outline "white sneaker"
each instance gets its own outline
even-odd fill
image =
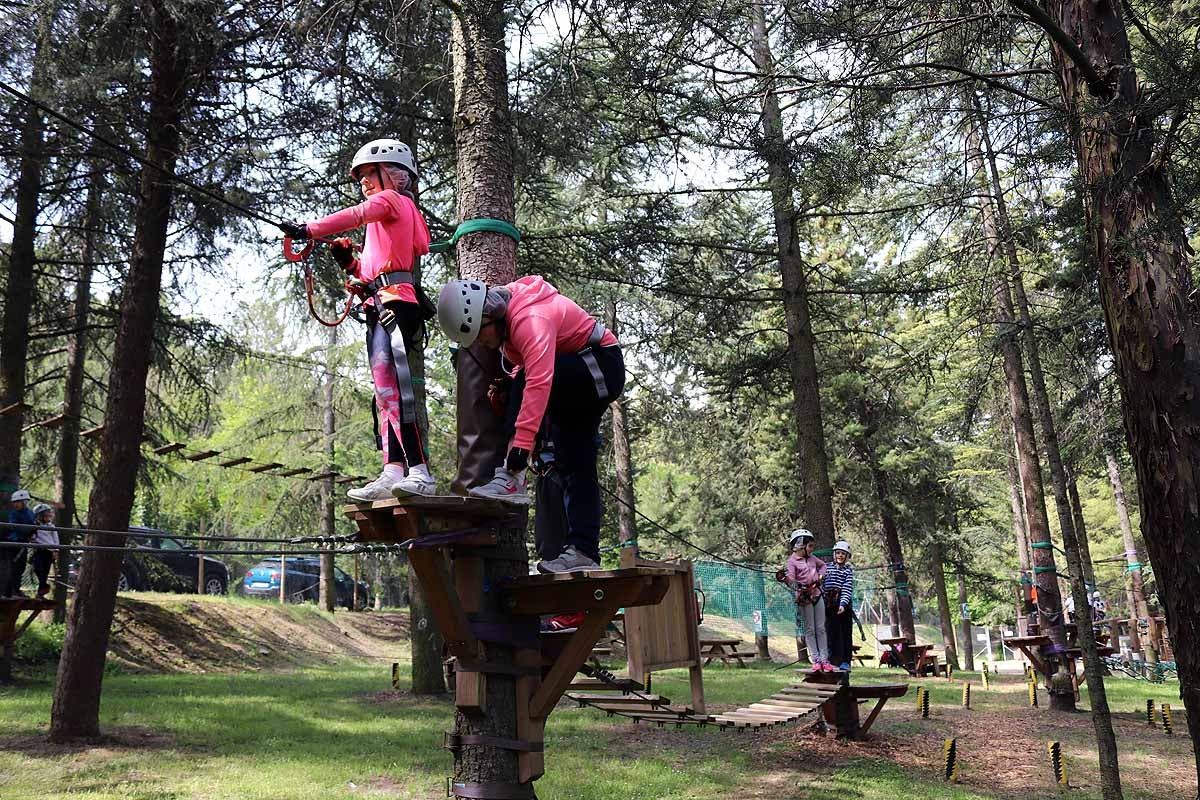
[[[537,568],[541,573],[560,573],[590,570],[596,570],[600,568],[598,563],[580,552],[573,546],[567,546],[558,558],[551,560],[545,560],[538,563]]]
[[[363,487],[349,490],[346,496],[358,502],[370,502],[391,499],[393,482],[385,473],[381,475]]]
[[[393,484],[390,491],[392,496],[401,499],[410,496],[431,496],[436,494],[436,484],[434,478],[425,471],[412,470],[407,476]]]
[[[526,490],[525,472],[513,473],[501,467],[496,469],[494,478],[488,483],[482,486],[471,488],[468,493],[472,497],[498,500],[502,502],[514,505],[526,506],[530,504],[530,498]]]

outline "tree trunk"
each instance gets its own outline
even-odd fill
[[[799,247],[794,200],[795,177],[787,144],[774,78],[775,70],[762,2],[755,0],[751,5],[751,32],[754,64],[762,84],[762,139],[758,148],[760,158],[766,163],[771,194],[788,341],[787,359],[791,378],[793,419],[795,423],[798,466],[804,493],[803,516],[807,528],[813,532],[819,550],[831,549],[835,541],[832,499],[825,446],[814,337],[811,323],[806,273]]]
[[[20,158],[15,190],[16,207],[2,307],[3,321],[0,333],[0,407],[18,404],[12,412],[0,415],[0,485],[16,488],[20,485],[22,434],[24,412],[20,404],[24,401],[27,372],[30,314],[34,303],[37,220],[39,209],[44,151],[42,114],[35,106],[25,105],[19,145]],[[57,7],[48,3],[38,15],[36,44],[33,55],[29,91],[34,98],[43,99],[47,86]]]
[[[458,219],[485,217],[514,222],[512,135],[508,96],[505,31],[507,17],[503,3],[479,0],[460,2],[452,24],[452,50],[455,94],[454,131],[457,159]],[[498,354],[477,344],[470,349],[475,358],[458,358],[458,445],[460,460],[456,489],[490,478],[495,467],[501,463],[507,444],[486,399],[486,385],[498,371]],[[460,276],[495,284],[516,279],[516,242],[501,234],[486,232],[463,237],[456,246]],[[474,715],[455,712],[455,734],[518,739],[515,676],[491,672],[486,679],[486,712]],[[517,783],[520,778],[516,752],[499,748],[472,746],[455,751],[455,783]],[[496,548],[514,553],[510,560],[489,559],[484,562],[485,582],[494,586],[503,579],[527,574],[524,527],[501,530]],[[486,662],[505,664],[514,661],[513,647],[486,643]],[[486,612],[488,603],[495,603],[494,592],[484,592]]]
[[[1003,369],[1016,441],[1017,463],[1033,561],[1033,578],[1038,597],[1039,633],[1051,638],[1051,645],[1042,651],[1048,659],[1066,650],[1067,643],[1045,500],[1038,450],[1022,356],[1017,336],[1019,330],[1008,280],[1003,276],[996,280],[995,308],[998,325],[998,347],[1002,356]],[[993,205],[985,200],[980,207],[989,253],[993,258],[1003,258],[1002,237]],[[976,180],[987,184],[987,169],[978,126],[971,125],[967,131],[968,157]],[[973,104],[973,96],[966,96],[966,101]]]
[[[873,450],[867,445],[868,461],[873,487],[879,507],[880,520],[889,567],[893,580],[895,599],[895,606],[892,618],[894,630],[898,626],[898,635],[902,635],[911,643],[916,643],[915,627],[913,617],[913,604],[908,582],[908,576],[896,522],[896,514],[891,498],[887,474],[877,465]]]
[[[1027,635],[1029,621],[1033,614],[1032,593],[1032,581],[1026,521],[1021,494],[1020,480],[1017,470],[1015,449],[1008,453],[1007,464],[1008,468],[1013,535],[1015,540],[1019,570],[1018,580],[1017,621],[1018,636]],[[1013,447],[1015,448],[1015,433]]]
[[[334,405],[334,368],[338,338],[337,327],[328,327],[327,332],[327,348],[325,370],[322,387],[322,413],[323,447],[326,458],[325,472],[334,472],[336,459],[335,441],[336,425]],[[319,607],[328,612],[334,612],[336,607],[335,557],[330,548],[320,556]],[[332,475],[322,481],[320,489],[320,528],[322,536],[331,537],[336,533],[335,512],[336,494]],[[355,600],[358,589],[356,585],[352,590],[352,607],[356,605]]]
[[[447,689],[442,661],[443,639],[415,571],[410,568],[408,575],[408,584],[410,619],[410,634],[412,657],[411,673],[412,693],[418,695],[433,695],[446,693]]]
[[[961,565],[959,565],[956,572],[961,632],[961,644],[962,660],[967,670],[974,670],[974,644],[969,613],[968,598],[964,573]]]
[[[890,636],[894,638],[901,635],[901,631],[899,607],[897,600],[897,596],[894,589],[888,588],[886,592],[887,602],[889,614],[889,620]],[[885,551],[885,558],[891,558]]]
[[[617,496],[618,498],[617,511],[620,541],[624,547],[627,542],[636,546],[637,536],[635,509],[634,477],[627,419],[627,399],[624,394],[611,403],[613,446]],[[610,299],[608,306],[608,326],[616,336],[618,332],[617,308],[615,299]]]
[[[1068,471],[1068,492],[1075,524],[1076,538],[1084,572],[1085,587],[1089,594],[1096,589],[1096,580],[1090,552],[1089,538],[1080,500],[1074,468],[1070,467]]]
[[[953,664],[955,668],[961,669],[963,665],[959,661],[955,644],[955,635],[944,572],[944,558],[941,543],[934,540],[930,547],[930,570],[938,605],[940,624],[944,642],[945,655],[947,663]]]
[[[99,464],[89,502],[89,527],[124,531],[129,523],[141,457],[140,447],[144,421],[147,377],[151,359],[173,185],[164,175],[174,174],[180,137],[179,124],[187,94],[184,84],[188,71],[186,52],[202,35],[203,27],[185,31],[161,0],[147,0],[142,11],[150,32],[150,84],[146,160],[160,169],[143,168],[130,267],[120,298],[120,319],[113,352]],[[81,560],[75,599],[71,606],[53,702],[50,737],[55,742],[99,735],[99,710],[103,672],[122,559],[121,552],[88,551]],[[124,535],[88,534],[87,545],[124,546]]]
[[[55,495],[61,506],[56,512],[56,525],[70,528],[76,524],[76,492],[88,334],[87,329],[90,313],[91,285],[96,257],[98,235],[102,224],[101,211],[102,196],[106,188],[106,168],[93,152],[89,165],[90,172],[83,225],[83,244],[80,255],[81,265],[77,273],[70,321],[74,330],[67,342],[67,360],[62,411],[66,416],[56,452]],[[56,623],[65,623],[68,592],[65,578],[69,574],[72,552],[65,547],[73,542],[74,534],[61,532],[59,541],[64,547],[59,550],[53,596],[55,603],[53,618]]]
[[[1113,487],[1119,522],[1123,537],[1127,567],[1127,592],[1129,596],[1131,645],[1135,651],[1141,649],[1148,664],[1156,664],[1158,660],[1152,620],[1145,595],[1142,570],[1130,521],[1126,497],[1117,462],[1113,454],[1107,451],[1106,459],[1109,478]],[[1147,636],[1143,639],[1139,634],[1139,625],[1143,620],[1147,626]]]

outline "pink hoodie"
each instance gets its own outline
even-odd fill
[[[820,597],[821,591],[820,583],[826,572],[826,564],[821,559],[814,556],[802,558],[793,552],[788,559],[786,567],[787,579],[788,584],[796,591],[796,600],[810,602]]]
[[[528,276],[503,286],[513,294],[507,309],[507,337],[500,350],[507,360],[525,370],[526,380],[522,403],[517,419],[515,434],[510,446],[531,450],[547,406],[554,375],[555,354],[577,352],[585,347],[596,321],[573,301],[562,295],[540,276]],[[606,331],[599,345],[606,346],[617,344],[618,340],[611,331]]]
[[[429,252],[430,235],[425,221],[411,198],[389,189],[378,192],[359,204],[307,223],[310,235],[314,237],[326,237],[366,225],[365,241],[354,276],[364,281],[371,281],[382,273],[396,271],[412,271],[416,258]],[[416,295],[412,285],[401,284],[382,288],[380,293],[385,299],[416,303]]]

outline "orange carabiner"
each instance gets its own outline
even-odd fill
[[[283,254],[286,260],[292,263],[296,263],[308,257],[311,253],[316,242],[311,239],[306,242],[304,247],[299,251],[295,251],[292,246],[293,240],[289,237],[283,238]]]

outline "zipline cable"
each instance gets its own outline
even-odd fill
[[[285,544],[289,541],[262,537],[240,537],[181,535],[130,529],[122,531],[83,527],[76,527],[5,522],[0,524],[0,529],[7,528],[30,530],[52,530],[60,532],[108,535],[130,536],[157,539],[171,539],[201,541],[210,541],[240,543],[253,543],[257,544],[279,542]]]
[[[124,552],[138,554],[147,554],[158,552],[154,549],[134,546],[115,546],[46,544],[27,542],[0,541],[0,548],[13,549],[42,550],[58,551],[62,550],[88,552]],[[206,550],[202,553],[194,551],[198,554],[207,555],[252,556],[316,556],[328,554],[331,550],[288,550],[281,548],[270,550]]]

